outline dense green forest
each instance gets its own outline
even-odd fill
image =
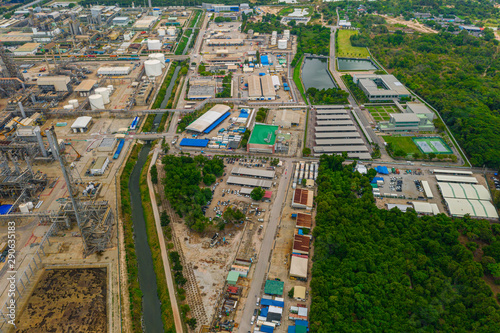
[[[341,89],[336,88],[332,88],[319,90],[313,87],[307,90],[307,94],[310,100],[313,105],[321,104],[325,105],[338,104],[348,104],[347,98],[349,94]]]
[[[203,214],[202,208],[212,197],[212,193],[210,188],[200,188],[202,180],[207,186],[216,181],[216,177],[222,176],[224,169],[224,164],[222,160],[217,158],[209,159],[202,155],[198,155],[194,157],[182,156],[166,155],[162,160],[165,170],[165,177],[163,181],[166,197],[169,201],[172,207],[180,217],[183,217],[188,227],[196,231],[203,231],[208,223],[208,219]]]
[[[495,168],[500,167],[500,72],[499,45],[471,36],[464,31],[457,35],[446,33],[419,35],[407,35],[400,32],[393,34],[383,34],[375,37],[370,48],[376,59],[406,85],[431,104],[438,110],[470,158],[471,163],[476,166],[487,166]]]
[[[353,171],[353,164],[343,166],[344,157],[323,155],[320,162],[318,185],[316,226],[313,233],[316,241],[312,274],[311,332],[500,332],[500,308],[490,289],[483,279],[484,275],[491,281],[499,272],[496,260],[500,258],[500,231],[498,227],[491,228],[489,223],[468,218],[453,220],[443,214],[419,218],[414,211],[380,210],[375,205],[369,180],[375,173],[372,168],[366,176]],[[479,255],[478,245],[483,246],[488,255],[475,262],[473,254]],[[469,241],[464,247],[459,241],[460,234]]]

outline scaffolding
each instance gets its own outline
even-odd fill
[[[11,57],[11,55],[7,53],[3,45],[4,44],[0,44],[0,58],[6,70],[7,77],[12,78],[17,78],[22,81],[24,81],[24,77],[23,76],[19,70],[19,68],[14,62]]]
[[[16,202],[13,206],[13,210],[18,204],[29,201],[35,201],[39,193],[44,189],[48,182],[47,175],[39,171],[37,172],[33,172],[28,156],[26,156],[26,167],[23,168],[16,157],[9,152],[7,154],[3,153],[0,153],[0,198],[5,199],[16,199]],[[13,167],[10,166],[9,159]]]
[[[84,200],[79,197],[80,192],[77,188],[77,184],[72,173],[72,170],[77,172],[75,167],[71,170],[63,155],[62,156],[56,146],[57,140],[53,127],[46,132],[55,159],[58,160],[68,189],[69,199],[58,200],[61,205],[59,211],[52,215],[52,221],[57,224],[60,228],[70,228],[72,224],[76,222],[80,230],[82,238],[84,250],[84,257],[92,254],[96,252],[101,252],[108,248],[110,244],[113,219],[113,215],[110,207],[107,201],[102,201],[88,200],[88,197]]]

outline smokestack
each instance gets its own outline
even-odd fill
[[[48,155],[44,145],[39,125],[34,128],[34,132],[35,134],[42,153],[43,157],[47,157]]]
[[[18,105],[20,109],[23,120],[24,118],[25,120],[26,116],[22,103],[22,102],[18,102]]]

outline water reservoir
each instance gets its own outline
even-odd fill
[[[378,70],[379,68],[369,59],[355,59],[343,58],[339,58],[337,59],[338,65],[338,69],[341,71],[361,71]]]
[[[302,79],[306,90],[313,87],[320,90],[322,89],[337,88],[333,80],[328,71],[328,63],[327,59],[313,58],[306,58],[302,71]]]

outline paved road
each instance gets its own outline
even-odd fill
[[[292,159],[287,159],[285,162],[286,175],[283,176],[279,183],[278,189],[275,201],[272,208],[268,224],[260,250],[258,259],[252,279],[251,285],[245,305],[239,327],[238,332],[243,333],[251,331],[251,327],[250,323],[253,312],[256,307],[256,298],[260,297],[261,291],[267,271],[268,265],[270,262],[272,249],[277,229],[278,223],[281,217],[282,207],[284,202],[291,177],[292,169]]]
[[[151,202],[155,219],[157,232],[159,239],[160,246],[163,262],[164,269],[166,277],[169,294],[170,301],[174,318],[175,326],[177,333],[183,333],[182,323],[177,302],[175,295],[176,291],[174,287],[173,280],[171,275],[171,271],[167,254],[163,232],[161,228],[161,223],[158,208],[156,201],[156,197],[151,179],[150,169],[157,159],[159,150],[156,147],[147,173],[147,180]]]

